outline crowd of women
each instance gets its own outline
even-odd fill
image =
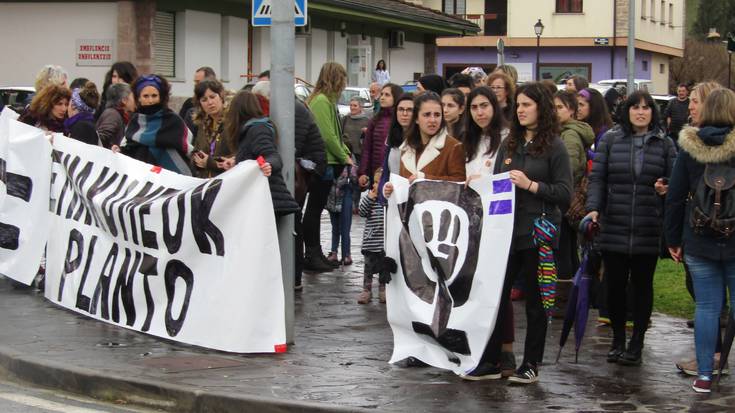
[[[351,114],[341,119],[335,105],[346,87],[347,73],[342,65],[330,61],[323,65],[313,92],[305,103],[296,100],[296,192],[289,193],[281,176],[282,162],[277,149],[277,129],[269,119],[269,82],[259,82],[251,91],[227,92],[209,68],[200,68],[189,112],[179,115],[168,107],[170,87],[165,77],[139,74],[131,63],[119,62],[111,67],[100,94],[93,83],[82,79],[67,87],[66,74],[56,66],[44,67],[35,86],[38,92],[20,119],[24,122],[184,174],[206,178],[216,176],[244,160],[260,160],[260,168],[269,180],[276,215],[296,213],[297,255],[296,287],[301,288],[301,270],[323,272],[352,264],[350,237],[353,213],[367,217],[361,251],[365,257],[363,289],[356,301],[365,305],[373,299],[373,275],[379,275],[379,302],[384,302],[390,267],[383,248],[383,206],[394,190],[388,178],[392,172],[407,178],[467,182],[485,175],[508,172],[516,191],[514,229],[496,325],[479,365],[462,377],[471,381],[507,377],[512,383],[536,383],[543,360],[549,309],[544,307],[537,274],[541,261],[538,245],[553,247],[558,278],[570,280],[580,264],[578,228],[598,230],[593,246],[601,258],[601,314],[609,315],[613,339],[606,361],[628,366],[640,364],[653,305],[653,275],[664,244],[676,262],[685,262],[696,299],[695,333],[696,362],[681,370],[696,375],[693,390],[708,393],[713,374],[723,373],[715,363],[720,344],[719,319],[727,287],[735,291],[735,251],[731,225],[699,211],[694,221],[691,200],[712,163],[724,164],[726,181],[732,177],[735,154],[735,94],[713,82],[697,84],[692,91],[689,126],[682,130],[679,140],[680,152],[666,132],[651,94],[640,89],[625,96],[604,96],[580,77],[569,78],[565,91],[543,81],[519,84],[513,66],[501,66],[488,75],[474,67],[449,79],[431,73],[419,78],[415,95],[390,82],[384,62],[375,67],[381,81],[378,110],[370,117],[361,113],[360,101],[351,102]],[[527,327],[521,364],[517,365],[513,350],[514,324],[511,289],[518,284],[524,286]],[[324,255],[320,238],[320,218],[325,207],[331,213],[332,237],[329,253]],[[626,337],[626,319],[634,321],[631,337]]]

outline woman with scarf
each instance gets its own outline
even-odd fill
[[[197,131],[194,143],[194,152],[191,158],[192,169],[196,177],[209,178],[218,175],[227,169],[227,158],[233,157],[233,153],[225,142],[224,132],[225,102],[225,96],[226,92],[222,83],[215,79],[204,79],[197,84],[194,90],[194,112],[192,119],[197,126]]]
[[[520,86],[517,96],[517,115],[513,119],[510,134],[500,147],[494,167],[494,173],[509,172],[510,179],[516,190],[513,233],[496,325],[501,327],[508,315],[511,286],[515,277],[523,277],[526,288],[526,310],[527,326],[523,360],[520,366],[508,379],[512,383],[529,384],[538,381],[538,369],[543,360],[550,301],[543,301],[540,288],[553,290],[554,270],[552,248],[557,246],[559,237],[553,235],[561,223],[562,211],[566,210],[571,198],[571,172],[569,156],[559,135],[559,122],[553,106],[553,98],[547,88],[537,81]],[[467,373],[466,378],[474,380],[502,378],[500,363],[502,336],[497,328],[491,337],[481,361],[473,371]],[[537,273],[541,268],[549,279],[547,285],[539,285]]]
[[[91,145],[99,145],[100,141],[95,127],[94,118],[94,108],[96,108],[100,97],[95,84],[89,80],[82,88],[73,89],[70,103],[68,107],[68,118],[64,123],[65,131],[70,138],[78,140]]]
[[[607,361],[625,365],[641,365],[645,335],[653,307],[653,278],[658,260],[662,230],[663,198],[667,190],[666,181],[671,174],[676,154],[675,143],[660,130],[659,115],[653,98],[646,91],[636,91],[629,96],[620,109],[621,124],[607,132],[596,146],[593,167],[590,175],[586,208],[590,219],[600,223],[599,247],[601,251],[607,285],[607,300],[613,334],[613,343],[607,355]],[[626,289],[629,283],[633,285],[633,333],[626,348]]]
[[[125,129],[130,120],[132,114],[136,109],[135,99],[132,91],[129,85],[125,83],[112,84],[107,90],[106,95],[106,107],[97,120],[96,125],[97,132],[102,146],[109,149],[114,146],[119,146],[124,135]]]
[[[26,111],[20,116],[18,120],[29,125],[34,126],[49,132],[53,132],[64,133],[64,122],[67,116],[69,102],[71,98],[71,92],[68,87],[59,84],[51,83],[42,89],[34,97]]]
[[[192,135],[182,119],[168,107],[170,87],[165,78],[154,75],[140,76],[134,83],[132,87],[135,98],[138,104],[138,110],[132,117],[125,131],[125,135],[120,150],[125,154],[141,161],[175,172],[186,175],[191,175],[188,158],[193,150]]]

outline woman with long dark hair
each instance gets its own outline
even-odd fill
[[[457,88],[448,88],[443,91],[441,95],[444,119],[450,136],[462,141],[464,132],[465,124],[464,114],[465,110],[465,100],[466,98],[463,92]]]
[[[240,91],[235,95],[225,116],[224,134],[230,153],[236,153],[236,163],[248,160],[255,160],[262,156],[265,162],[259,168],[268,179],[275,215],[280,216],[294,213],[300,208],[287,188],[281,173],[283,164],[276,143],[277,137],[275,127],[266,116],[265,118],[257,96],[248,91]]]
[[[553,99],[547,88],[536,81],[520,87],[517,94],[517,116],[513,118],[510,134],[501,147],[494,168],[495,173],[509,172],[511,181],[516,188],[513,236],[495,330],[477,368],[467,374],[466,378],[475,380],[498,379],[502,376],[499,364],[501,351],[501,327],[508,316],[510,293],[514,277],[524,277],[526,289],[526,307],[527,327],[523,360],[520,366],[508,380],[515,383],[527,384],[538,381],[538,368],[543,359],[548,316],[542,301],[536,272],[541,264],[539,247],[535,244],[540,241],[533,236],[538,226],[551,235],[561,222],[562,211],[566,210],[571,198],[571,174],[568,154],[559,136],[559,122],[554,110]],[[558,244],[557,237],[541,240],[553,248]],[[553,262],[542,263],[552,268]]]
[[[379,201],[384,204],[385,200],[383,196],[383,187],[390,179],[390,173],[399,173],[400,167],[400,147],[404,140],[405,134],[411,123],[414,107],[414,95],[411,93],[404,93],[396,101],[394,107],[394,114],[387,140],[380,182],[379,181],[378,193]]]
[[[378,85],[382,86],[390,82],[390,75],[387,68],[385,60],[382,59],[377,62],[376,67],[373,73],[372,81],[378,83]]]
[[[607,361],[627,365],[639,365],[642,360],[642,351],[653,303],[653,277],[658,260],[660,237],[662,232],[663,198],[667,189],[666,182],[672,171],[676,151],[673,141],[665,135],[659,126],[659,115],[653,99],[648,92],[636,91],[629,96],[621,108],[621,124],[605,134],[596,146],[593,166],[589,181],[587,204],[588,217],[600,224],[599,248],[602,252],[602,257],[607,285],[607,301],[613,333],[613,344],[607,356]],[[634,318],[633,334],[626,348],[626,289],[629,282],[633,284]]]
[[[394,116],[394,110],[395,102],[402,93],[400,86],[391,83],[387,83],[381,88],[380,97],[380,109],[369,122],[364,137],[362,148],[362,154],[358,169],[359,183],[361,190],[372,186],[372,179],[377,169],[381,167],[385,156],[386,142],[392,123]]]
[[[497,98],[490,88],[485,85],[472,90],[467,98],[467,104],[465,112],[465,131],[462,142],[465,150],[466,164],[466,173],[468,180],[493,174],[497,156],[502,142],[508,136],[509,131],[506,127],[506,122]]]
[[[102,90],[102,96],[99,107],[95,114],[95,119],[98,119],[101,115],[108,107],[106,103],[107,99],[107,91],[111,84],[125,83],[131,86],[138,76],[137,68],[131,63],[126,61],[120,61],[114,63],[106,74],[105,77]]]
[[[595,134],[595,145],[599,142],[600,138],[613,126],[612,120],[606,103],[600,92],[592,88],[585,88],[577,92],[577,96],[578,106],[576,119],[585,122],[591,126]]]

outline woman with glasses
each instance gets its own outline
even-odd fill
[[[499,72],[494,72],[487,77],[487,84],[496,96],[505,118],[508,121],[512,120],[515,115],[515,104],[514,100],[515,96],[515,85],[511,78],[503,73]]]

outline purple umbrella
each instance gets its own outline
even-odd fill
[[[575,336],[575,363],[577,363],[579,351],[585,332],[588,319],[589,297],[589,290],[591,279],[589,264],[589,258],[592,248],[592,241],[599,230],[598,224],[593,222],[590,219],[586,218],[581,222],[579,227],[583,237],[584,243],[581,264],[575,275],[572,288],[570,294],[560,337],[559,348],[556,360],[558,362],[563,348],[571,331],[572,326],[574,326]]]

